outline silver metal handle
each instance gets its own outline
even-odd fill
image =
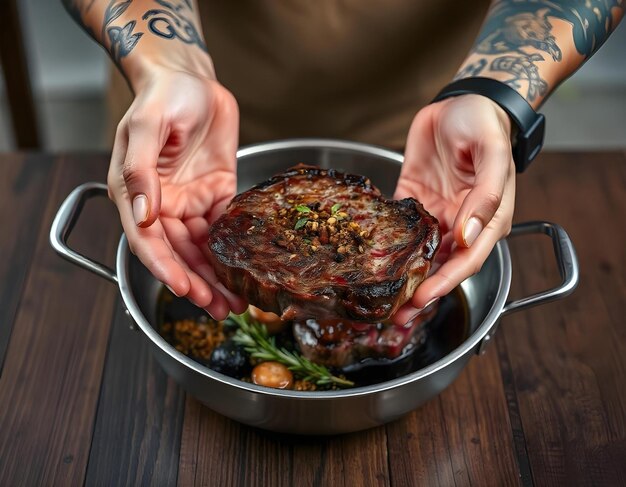
[[[507,302],[503,308],[501,316],[542,303],[553,301],[571,294],[578,285],[579,277],[579,267],[577,257],[571,240],[563,228],[556,224],[542,221],[536,221],[517,224],[513,226],[510,236],[513,237],[522,235],[542,233],[551,237],[553,244],[556,259],[562,281],[557,287],[523,298]]]
[[[93,260],[68,247],[67,241],[82,211],[85,201],[96,196],[107,196],[107,186],[101,183],[91,182],[79,186],[72,191],[65,200],[59,209],[52,224],[50,232],[50,243],[54,250],[62,257],[69,261],[94,273],[114,283],[119,282],[115,273],[110,267]]]

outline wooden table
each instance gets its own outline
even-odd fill
[[[400,421],[361,433],[329,438],[303,438],[272,434],[241,425],[208,410],[186,394],[158,368],[140,334],[129,329],[116,287],[56,257],[47,240],[51,221],[62,200],[78,183],[105,179],[108,158],[101,156],[0,155],[0,485],[145,485],[383,485],[594,485],[626,485],[626,155],[622,153],[544,153],[527,174],[519,176],[516,221],[543,219],[563,224],[577,247],[582,272],[579,290],[567,299],[511,315],[503,320],[495,343],[484,356],[474,358],[456,382],[442,394]],[[558,277],[547,237],[513,239],[514,281],[512,296],[529,294],[556,283]],[[120,232],[116,211],[108,201],[91,201],[74,233],[73,246],[111,263]]]

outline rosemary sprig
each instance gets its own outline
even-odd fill
[[[314,383],[319,386],[326,387],[334,385],[338,387],[354,387],[354,382],[335,376],[324,366],[314,363],[295,352],[289,351],[276,345],[274,337],[269,336],[264,325],[253,322],[249,319],[249,315],[246,311],[243,315],[235,315],[231,313],[230,317],[239,327],[233,337],[234,341],[243,346],[252,357],[262,360],[282,363],[298,377],[304,380]]]

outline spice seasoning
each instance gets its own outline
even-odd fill
[[[317,385],[309,381],[303,380],[296,380],[294,383],[293,389],[297,391],[313,391],[317,390]]]
[[[342,208],[342,204],[336,203],[329,208],[321,203],[316,202],[304,204],[298,203],[294,200],[288,200],[293,207],[279,209],[273,217],[284,229],[275,242],[278,246],[285,248],[290,254],[289,259],[293,260],[299,255],[308,256],[325,248],[335,253],[335,261],[342,262],[351,254],[363,254],[367,248],[370,232],[353,219],[347,208]]]
[[[205,360],[209,359],[214,348],[224,342],[225,338],[222,322],[202,318],[196,321],[191,319],[180,320],[173,323],[164,323],[162,326],[162,333],[179,352],[189,356]]]

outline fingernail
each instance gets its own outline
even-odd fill
[[[483,230],[483,226],[481,221],[476,217],[470,217],[466,222],[463,231],[463,237],[464,243],[466,247],[470,247],[474,242]]]
[[[173,294],[178,297],[179,297],[181,296],[177,294],[169,285],[165,284],[166,288]]]
[[[147,220],[148,216],[148,200],[146,195],[140,194],[133,199],[132,207],[134,220],[136,225],[140,225]]]
[[[413,321],[425,310],[434,303],[439,300],[439,297],[436,297],[427,302],[425,306],[416,310],[414,314],[407,322],[407,324],[411,323]]]

